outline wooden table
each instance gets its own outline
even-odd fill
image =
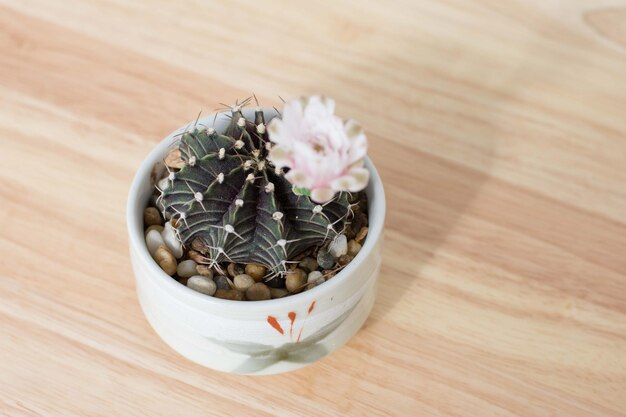
[[[418,1],[238,2],[87,0],[82,1],[0,0],[0,416],[278,416],[382,415],[423,416],[626,416],[626,3],[622,1]],[[218,374],[187,361],[168,348],[148,326],[136,300],[128,253],[124,209],[129,185],[137,165],[157,142],[181,123],[254,92],[267,105],[279,105],[279,98],[323,92],[336,98],[340,115],[361,120],[369,135],[371,156],[384,179],[388,201],[386,243],[378,301],[363,330],[340,351],[316,365],[288,375],[256,378]]]

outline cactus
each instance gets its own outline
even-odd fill
[[[161,192],[159,202],[165,218],[173,218],[181,243],[186,247],[199,251],[210,266],[219,268],[221,262],[257,263],[267,267],[270,272],[266,279],[283,278],[291,259],[310,248],[324,244],[342,232],[350,208],[347,192],[341,192],[323,206],[312,202],[308,196],[294,193],[292,186],[285,178],[283,172],[274,166],[266,157],[271,146],[266,131],[263,111],[257,107],[253,120],[245,120],[240,105],[231,107],[230,123],[222,134],[197,124],[183,132],[178,146],[185,165],[180,171],[170,172],[167,184]]]

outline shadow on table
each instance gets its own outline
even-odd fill
[[[319,84],[311,85],[311,91],[327,91],[343,102],[352,103],[354,116],[365,126],[370,142],[370,155],[381,175],[385,188],[387,203],[384,258],[379,283],[378,297],[372,313],[365,326],[370,326],[383,319],[403,297],[410,297],[412,302],[419,303],[419,286],[415,281],[439,250],[489,178],[494,149],[504,135],[501,108],[511,97],[507,94],[517,70],[495,80],[476,75],[475,66],[487,64],[460,59],[446,64],[445,71],[438,73],[425,61],[423,67],[397,57],[373,54],[376,58],[365,65],[343,69],[344,76],[323,80]],[[339,85],[342,81],[347,85],[351,84],[350,75],[358,73],[361,80],[369,73],[374,81],[384,76],[389,79],[388,85],[373,81],[364,94],[362,86],[354,87],[361,95],[358,102],[346,92],[350,88]],[[381,69],[382,63],[402,69],[391,71]],[[426,52],[420,51],[405,51],[413,56]]]

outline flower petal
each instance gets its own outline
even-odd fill
[[[336,191],[344,191],[357,192],[362,190],[366,187],[369,180],[369,171],[364,168],[354,168],[350,170],[348,174],[340,177],[336,179],[331,182],[331,187]]]
[[[275,118],[268,123],[267,130],[268,134],[271,141],[278,144],[285,142],[283,131],[283,123],[281,119]]]
[[[347,120],[344,126],[344,130],[345,130],[348,137],[348,138],[353,139],[361,135],[363,135],[363,130],[360,124],[354,120],[350,119],[348,120]]]
[[[369,181],[370,175],[369,169],[361,168],[355,168],[350,171],[349,175],[353,178],[352,188],[349,188],[348,191],[353,192],[361,191],[366,188]]]
[[[367,139],[360,124],[353,120],[349,120],[345,123],[344,128],[346,134],[350,141],[349,156],[349,163],[352,163],[365,157],[367,153],[368,144]]]
[[[319,99],[321,103],[325,108],[328,114],[334,114],[335,108],[335,101],[331,98],[324,96],[319,96]]]
[[[364,166],[364,159],[361,159],[357,161],[349,166],[349,171],[350,171],[356,168],[360,168]]]
[[[300,101],[303,105],[303,118],[313,121],[323,121],[332,117],[334,117],[334,102],[332,99],[321,96],[310,96],[312,97],[301,99]]]
[[[311,199],[316,202],[319,203],[325,203],[332,199],[334,197],[335,193],[332,189],[328,188],[318,188],[311,191]]]
[[[272,147],[269,153],[268,158],[275,166],[280,167],[291,167],[291,153],[283,146],[277,145]]]
[[[333,191],[358,191],[365,187],[369,178],[369,172],[363,168],[363,160],[367,151],[367,139],[360,125],[352,120],[344,121],[334,114],[335,103],[332,99],[322,96],[311,96],[285,102],[281,118],[267,126],[270,139],[275,145],[268,158],[277,166],[291,168],[285,178],[297,187],[304,187],[314,191],[318,200],[327,200]]]
[[[290,183],[299,187],[303,187],[308,188],[310,187],[311,179],[307,177],[307,176],[303,171],[296,169],[292,169],[284,176]]]

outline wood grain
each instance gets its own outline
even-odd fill
[[[0,414],[8,416],[408,415],[477,416],[626,416],[626,25],[626,2],[605,0],[482,1],[290,2],[234,2],[86,0],[82,1],[0,0]],[[155,143],[186,120],[253,92],[267,105],[278,105],[280,97],[322,92],[336,98],[340,114],[360,120],[367,129],[373,159],[385,183],[388,201],[385,255],[377,304],[364,329],[344,348],[315,366],[287,375],[258,378],[221,375],[185,361],[161,342],[145,321],[136,299],[127,250],[124,210],[127,190],[136,167]]]

